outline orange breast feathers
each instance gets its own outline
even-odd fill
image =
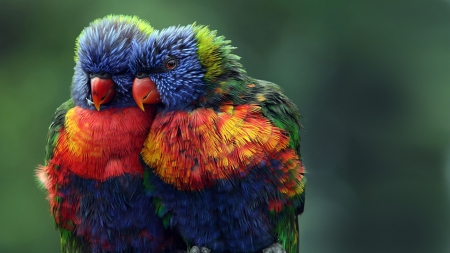
[[[255,165],[263,163],[267,164],[274,159],[280,161],[281,166],[286,166],[282,170],[295,170],[302,167],[295,152],[289,146],[289,139],[283,130],[272,125],[270,121],[261,114],[260,107],[252,105],[246,105],[236,106],[228,105],[221,107],[219,113],[211,109],[201,108],[190,112],[182,111],[170,112],[157,115],[148,138],[145,142],[142,154],[143,159],[161,179],[179,189],[186,190],[199,190],[214,184],[215,180],[236,178],[245,176]]]
[[[54,156],[47,168],[48,169],[57,166],[56,168],[66,169],[76,174],[81,177],[89,179],[105,180],[108,178],[118,176],[125,173],[143,173],[143,168],[139,160],[139,154],[142,148],[142,144],[145,140],[147,136],[154,117],[155,111],[149,107],[144,113],[138,108],[124,108],[103,110],[99,112],[94,110],[86,110],[79,107],[75,107],[68,111],[65,118],[65,126],[61,131],[58,138],[57,144],[54,150]]]

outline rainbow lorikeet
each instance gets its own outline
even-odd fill
[[[58,108],[50,125],[45,153],[45,166],[41,166],[37,171],[37,176],[47,191],[51,212],[61,236],[61,247],[63,252],[166,252],[176,245],[171,235],[164,229],[161,219],[156,216],[152,196],[144,191],[143,176],[144,168],[139,159],[139,155],[155,114],[155,108],[149,105],[144,112],[136,106],[131,93],[133,77],[128,67],[128,60],[132,41],[144,41],[154,29],[148,23],[136,17],[117,15],[109,15],[102,19],[96,20],[83,30],[77,40],[74,73],[70,99]]]
[[[151,34],[146,42],[134,42],[129,68],[136,77],[133,84],[133,96],[137,104],[145,111],[144,104],[158,104],[159,108],[141,153],[141,158],[147,166],[145,177],[149,191],[154,195],[158,215],[162,216],[165,224],[179,231],[193,252],[208,252],[298,252],[298,229],[297,216],[303,212],[305,195],[304,169],[300,154],[300,115],[295,105],[285,96],[277,85],[250,77],[239,62],[239,57],[231,53],[232,47],[229,42],[206,27],[195,25],[172,27]]]

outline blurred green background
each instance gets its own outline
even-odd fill
[[[52,115],[59,104],[68,99],[74,64],[73,60],[75,40],[81,30],[93,20],[109,14],[133,14],[148,20],[157,30],[172,25],[193,23],[206,24],[231,40],[250,75],[280,84],[303,113],[302,152],[308,175],[307,203],[305,213],[301,217],[301,253],[368,252],[450,252],[450,74],[450,1],[419,0],[399,1],[394,0],[354,1],[346,0],[252,1],[55,1],[1,1],[0,7],[0,252],[59,252],[59,239],[48,210],[45,194],[36,187],[33,176],[35,167],[43,162],[45,139]]]

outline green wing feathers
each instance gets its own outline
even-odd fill
[[[300,147],[300,137],[299,132],[302,128],[300,121],[301,116],[296,106],[288,97],[283,94],[281,89],[278,85],[265,81],[258,81],[261,87],[259,92],[255,95],[262,105],[262,113],[276,126],[284,130],[289,134],[290,142],[290,146],[295,149],[295,150],[301,160]]]
[[[256,80],[250,85],[253,102],[261,105],[263,115],[269,119],[274,125],[286,131],[290,141],[289,145],[296,153],[301,163],[300,143],[301,139],[299,133],[302,128],[300,121],[301,116],[296,106],[288,97],[283,94],[281,88],[277,85],[266,81]],[[293,206],[284,206],[282,211],[278,213],[271,211],[271,219],[277,224],[275,230],[278,236],[279,241],[287,252],[298,252],[298,221],[297,216],[302,213],[304,208],[305,194],[304,188],[305,178],[303,177],[300,183],[303,190],[300,194],[291,197],[292,203],[300,203]],[[297,181],[298,170],[293,170],[291,175],[293,183]]]
[[[66,114],[68,110],[69,110],[75,106],[73,101],[74,100],[70,99],[69,100],[65,102],[60,106],[57,109],[53,117],[52,122],[49,128],[47,137],[47,141],[45,149],[45,165],[47,165],[49,161],[53,158],[53,151],[56,145],[56,144],[61,128],[64,127],[65,117]]]
[[[44,169],[52,159],[54,154],[54,149],[57,143],[59,133],[62,127],[64,127],[65,117],[68,110],[74,107],[73,99],[69,99],[69,100],[65,102],[60,106],[57,109],[53,116],[51,125],[49,127],[46,143],[45,150],[44,162],[44,166],[38,166],[36,173],[37,178],[36,182],[40,188],[45,189],[47,180],[47,175]]]
[[[64,127],[65,123],[65,118],[66,114],[69,110],[75,106],[73,101],[74,100],[70,99],[59,106],[53,116],[51,124],[48,131],[47,140],[45,148],[45,155],[44,166],[40,166],[37,171],[37,179],[39,185],[44,189],[50,187],[47,182],[48,182],[48,175],[44,167],[48,166],[54,155],[54,150],[57,143],[60,131]],[[87,244],[81,242],[82,239],[73,237],[72,232],[65,229],[61,227],[55,223],[58,228],[60,232],[61,238],[61,252],[88,252],[88,250],[84,248]],[[56,196],[54,201],[60,202],[63,200]],[[53,210],[52,212],[53,214],[58,211]]]

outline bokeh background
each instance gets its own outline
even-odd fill
[[[59,238],[50,216],[44,193],[37,188],[33,176],[35,167],[43,162],[45,139],[52,115],[59,104],[68,99],[74,64],[73,60],[75,40],[81,30],[93,20],[109,14],[132,14],[148,20],[158,29],[173,25],[193,23],[206,24],[231,40],[249,75],[280,84],[303,113],[302,153],[308,172],[307,203],[305,213],[301,217],[301,253],[420,252],[445,253],[450,251],[450,1],[424,0],[382,0],[364,1],[338,0],[246,1],[89,1],[85,0],[73,1],[8,1],[0,0],[0,252],[59,252]]]

